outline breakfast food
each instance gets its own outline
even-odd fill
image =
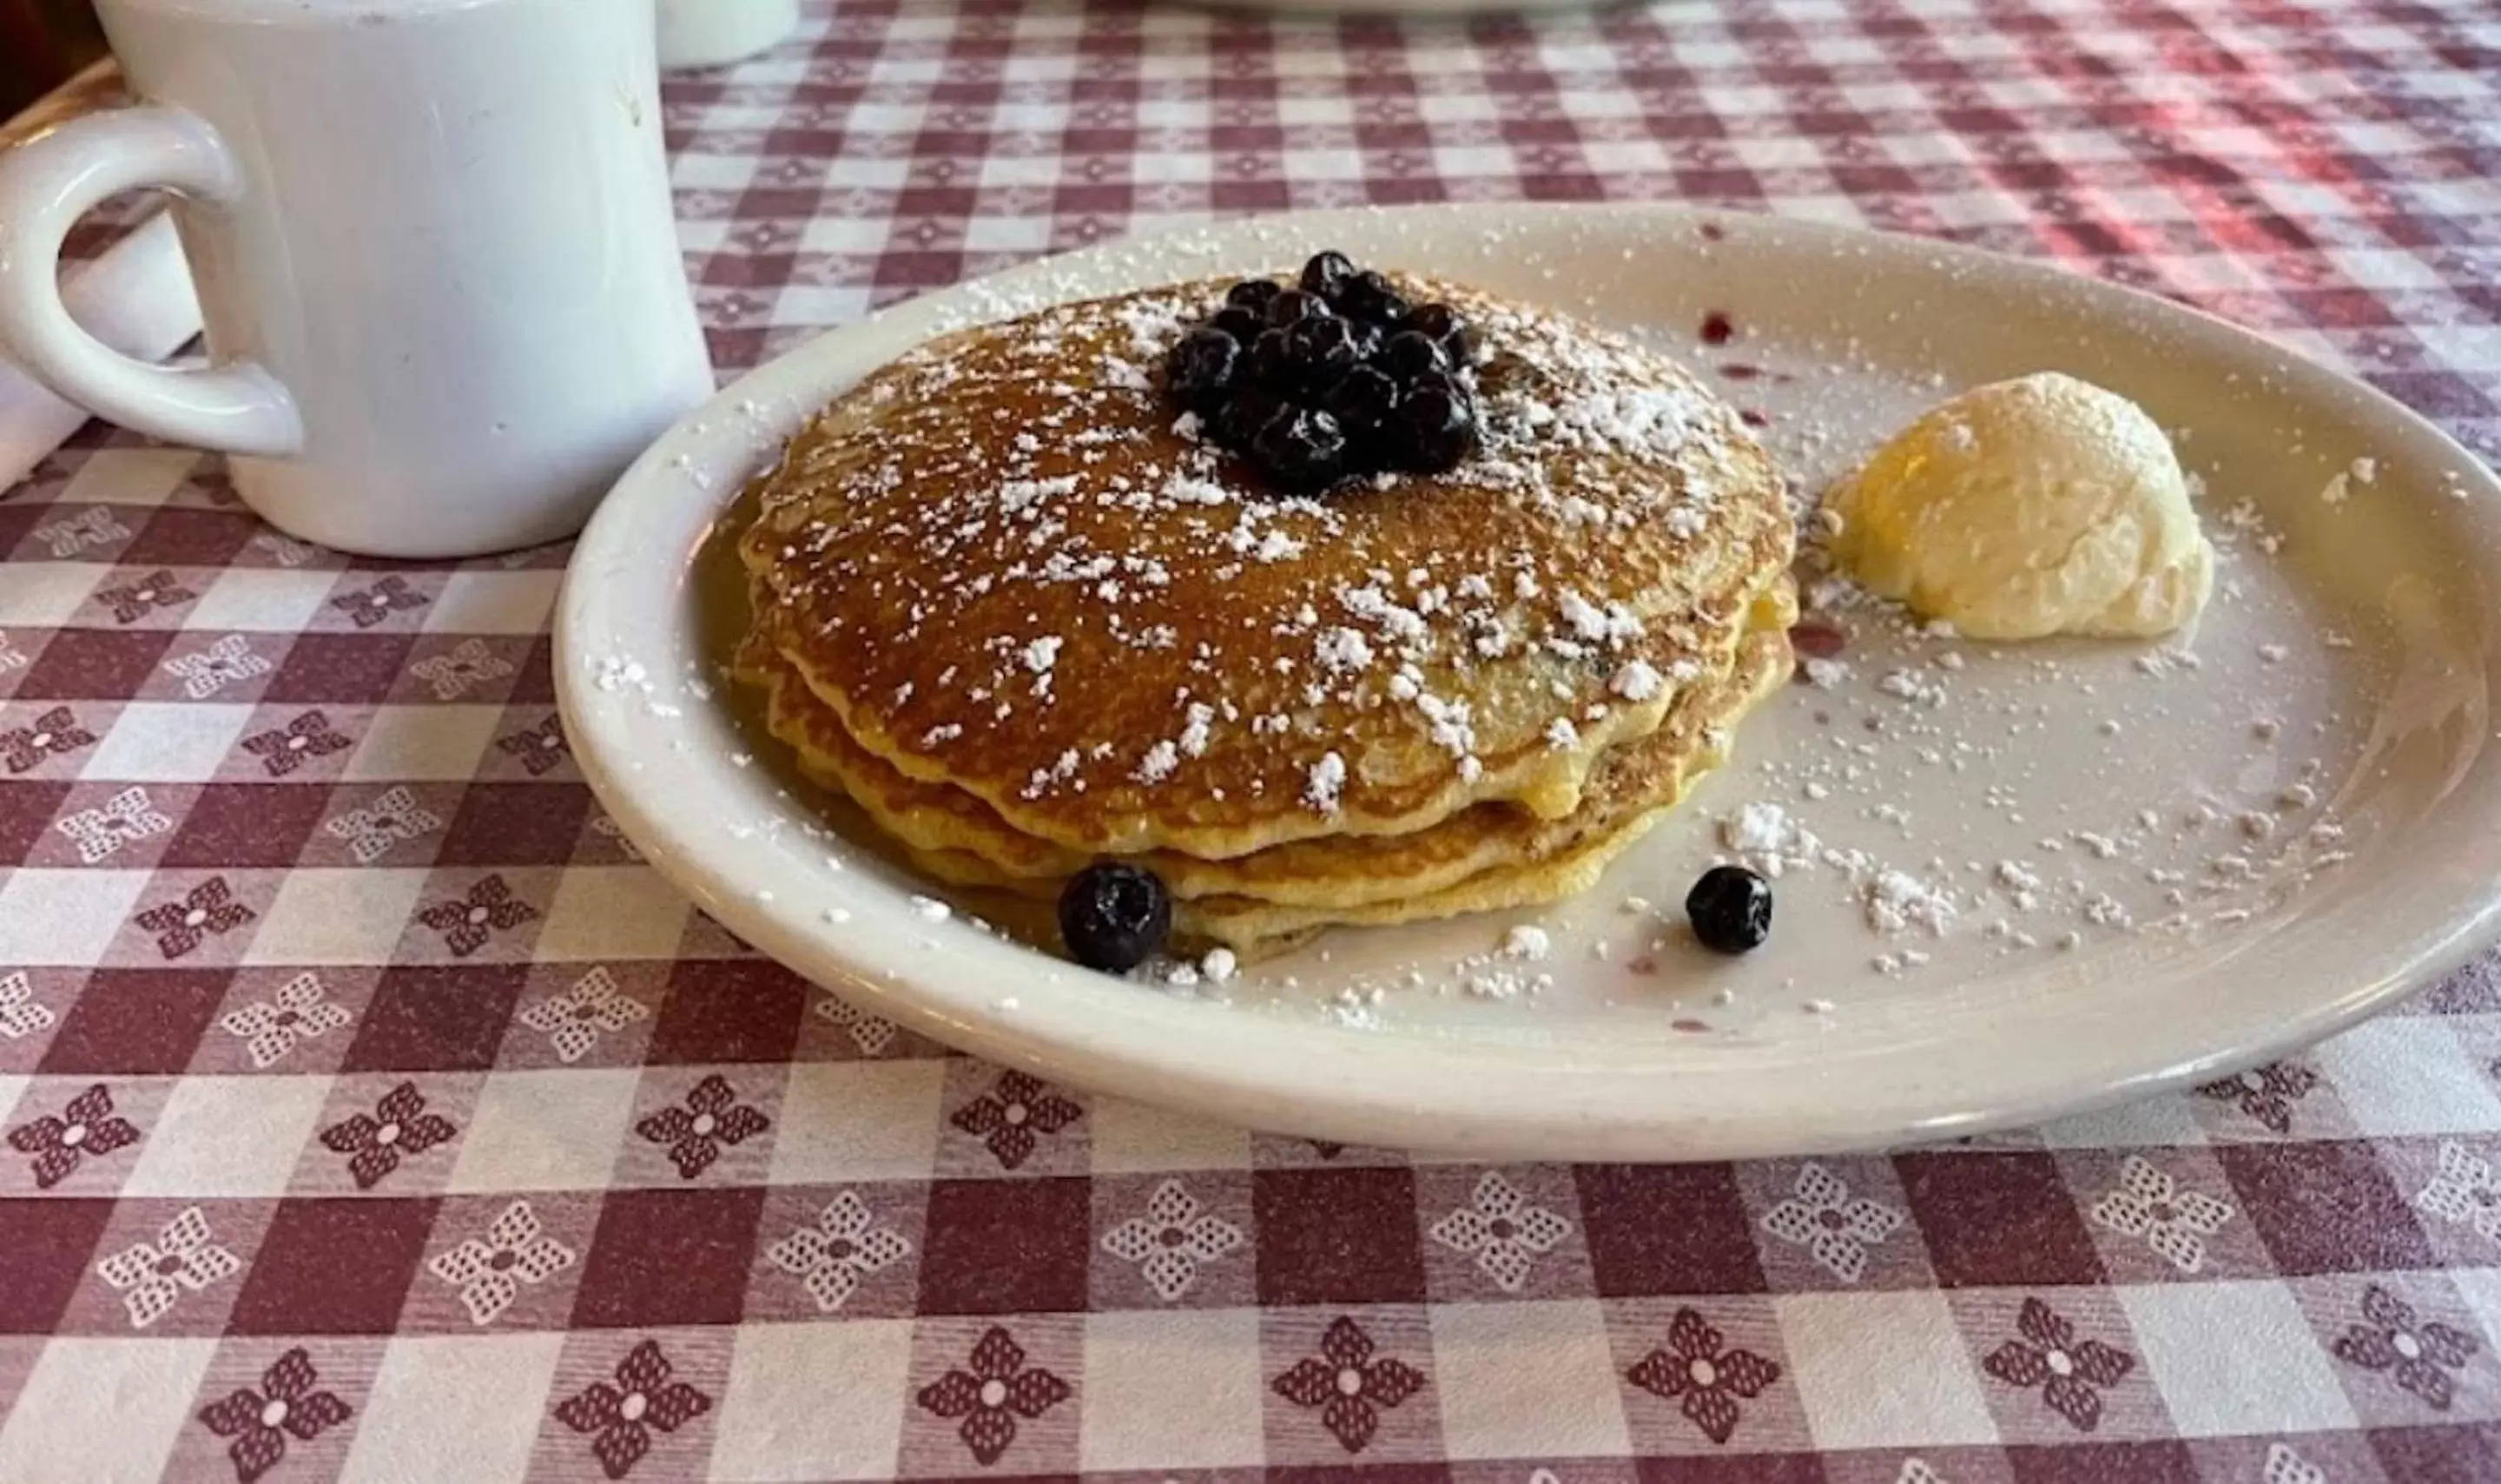
[[[2163,430],[2131,401],[2069,376],[2040,374],[1974,388],[1938,405],[1889,441],[1836,489],[1827,506],[1842,521],[1831,553],[1871,590],[1979,639],[2022,640],[2057,634],[2152,637],[2192,622],[2212,588],[2215,552],[2199,529],[2184,475]]]
[[[1777,474],[1735,413],[1666,358],[1567,319],[1432,279],[1369,273],[1325,253],[1294,280],[1184,284],[1051,309],[937,340],[880,371],[819,414],[757,485],[758,517],[740,543],[754,614],[737,668],[769,695],[768,724],[810,775],[847,795],[918,867],[948,883],[1060,906],[1071,953],[1117,969],[1164,905],[1177,945],[1265,952],[1337,924],[1394,922],[1548,901],[1583,887],[1726,754],[1737,719],[1789,674],[1791,526]]]
[[[1769,938],[1774,901],[1769,883],[1754,872],[1738,865],[1719,865],[1706,872],[1689,891],[1684,905],[1689,924],[1701,944],[1719,953],[1742,954],[1759,946]]]
[[[1104,862],[1085,868],[1070,877],[1059,898],[1057,915],[1062,940],[1079,963],[1121,973],[1150,958],[1164,947],[1172,929],[1171,900],[1167,889],[1152,872],[1123,862]]]

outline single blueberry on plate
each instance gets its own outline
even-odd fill
[[[1163,949],[1172,928],[1172,902],[1165,884],[1150,871],[1122,863],[1103,863],[1086,868],[1071,877],[1059,897],[1057,916],[1062,939],[1072,958],[1082,966],[1108,973],[1126,973]]]
[[[1756,874],[1742,867],[1722,865],[1704,873],[1687,895],[1684,907],[1695,936],[1705,946],[1721,953],[1741,954],[1759,946],[1769,938],[1774,900],[1769,883]]]

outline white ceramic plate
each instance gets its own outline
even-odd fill
[[[2501,488],[2464,450],[2392,402],[2220,321],[2055,271],[1906,239],[1669,209],[1468,207],[1281,217],[1081,253],[928,297],[819,340],[747,379],[667,435],[625,477],[579,546],[560,610],[559,688],[573,744],[602,801],[656,866],[732,931],[864,1007],[960,1047],[1075,1083],[1284,1133],[1493,1156],[1655,1158],[1760,1156],[1961,1135],[2088,1107],[2254,1063],[2350,1025],[2463,960],[2492,934],[2501,866],[2501,767],[2488,741],[2501,566]],[[1367,260],[1439,271],[1656,337],[1770,418],[1767,441],[1810,489],[1943,390],[2051,367],[2136,397],[2180,438],[2225,552],[2218,598],[2189,646],[2068,643],[1996,648],[1862,625],[1835,687],[1792,686],[1745,725],[1736,761],[1585,897],[1546,911],[1334,936],[1211,993],[1092,975],[952,919],[915,912],[919,884],[820,826],[713,690],[699,578],[725,503],[805,414],[912,344],[963,323],[1184,277],[1284,266],[1326,245]],[[1827,843],[1949,889],[1962,912],[1946,936],[1879,934],[1849,873],[1827,866],[1783,877],[1775,940],[1741,962],[1703,956],[1663,920],[1717,846],[1717,822],[1749,802],[1777,802]],[[1514,922],[1541,924],[1553,945],[1542,962],[1488,959]],[[1715,310],[1739,333],[1715,350],[1697,333]]]

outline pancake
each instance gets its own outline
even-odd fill
[[[1409,279],[1406,291],[1457,306],[1489,352],[1479,374],[1484,451],[1446,475],[1384,477],[1317,499],[1283,499],[1262,490],[1164,404],[1153,371],[1170,340],[1221,297],[1222,283],[1186,285],[1058,308],[936,341],[876,373],[804,430],[756,490],[762,513],[740,545],[768,643],[850,744],[832,771],[872,759],[898,777],[970,795],[1004,827],[971,854],[1002,870],[1050,876],[1080,859],[1162,851],[1203,863],[1233,860],[1292,842],[1411,836],[1491,801],[1547,822],[1575,817],[1610,749],[1654,733],[1685,691],[1712,681],[1789,561],[1793,534],[1776,472],[1734,412],[1665,357],[1562,317],[1444,283]]]
[[[1756,697],[1762,673],[1778,673],[1787,660],[1784,607],[1771,604],[1760,628],[1712,663],[1713,680],[1683,689],[1660,729],[1604,753],[1575,812],[1555,821],[1502,801],[1476,805],[1425,829],[1395,837],[1331,837],[1288,842],[1238,857],[1210,861],[1171,851],[1148,852],[1133,859],[1156,873],[1179,899],[1229,896],[1310,908],[1353,908],[1436,893],[1491,869],[1549,859],[1637,812],[1672,802],[1693,755],[1711,749],[1703,734],[1728,729]],[[969,792],[907,777],[859,745],[769,643],[757,643],[746,655],[742,674],[770,692],[769,731],[791,746],[810,778],[855,800],[883,831],[916,853],[932,872],[953,884],[998,887],[1048,897],[1094,857],[1023,835]]]
[[[1415,878],[1406,896],[1351,892],[1338,899],[1284,893],[1288,900],[1227,894],[1185,896],[1176,891],[1175,926],[1178,942],[1191,951],[1219,943],[1250,959],[1274,956],[1332,927],[1397,924],[1550,902],[1588,889],[1615,859],[1667,816],[1703,775],[1725,761],[1731,730],[1743,713],[1786,680],[1794,662],[1784,634],[1764,632],[1745,640],[1734,667],[1694,709],[1693,724],[1676,717],[1659,733],[1682,732],[1675,746],[1639,742],[1617,749],[1593,775],[1590,805],[1571,822],[1542,822],[1508,805],[1481,805],[1411,840],[1450,832],[1436,862],[1446,867],[1457,861],[1456,847],[1473,847],[1474,868]],[[911,846],[904,852],[923,872],[951,886],[981,893],[992,916],[1015,919],[1019,899],[1037,921],[1058,883],[1004,877],[980,857],[961,850]],[[1341,886],[1360,881],[1360,842],[1353,842],[1357,875],[1335,878]],[[1274,850],[1301,851],[1306,845],[1289,844]],[[1698,724],[1706,711],[1717,724]]]

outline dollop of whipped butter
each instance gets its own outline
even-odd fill
[[[2070,376],[2043,373],[1974,388],[1943,402],[1892,438],[1826,498],[1842,524],[1830,543],[1831,554],[1867,588],[1981,640],[2022,640],[2056,634],[2147,637],[2172,632],[2195,618],[2212,587],[2215,552],[2202,533],[2176,452],[2160,427],[2132,401]]]

